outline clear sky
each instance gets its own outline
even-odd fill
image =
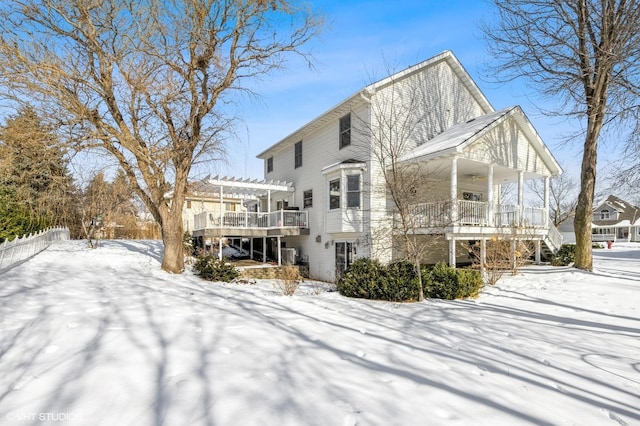
[[[544,116],[534,107],[535,95],[530,89],[521,84],[512,83],[500,85],[488,81],[486,63],[488,53],[478,25],[481,20],[492,20],[492,6],[482,0],[403,0],[394,2],[386,0],[321,0],[312,2],[315,7],[326,15],[327,21],[323,34],[309,45],[316,60],[316,69],[310,69],[299,60],[292,60],[286,69],[266,78],[254,88],[261,95],[259,99],[243,99],[238,112],[245,122],[238,127],[238,140],[230,143],[228,165],[206,170],[198,169],[199,178],[208,173],[253,178],[263,178],[263,164],[255,156],[368,84],[386,76],[389,67],[397,71],[427,59],[445,50],[452,50],[494,107],[498,109],[520,104],[552,152],[570,174],[577,180],[581,158],[581,142],[568,145],[562,143],[568,128],[566,123]]]

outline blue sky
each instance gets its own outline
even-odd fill
[[[568,125],[560,120],[543,116],[534,106],[534,93],[522,84],[512,83],[499,85],[486,80],[488,53],[478,25],[481,20],[491,20],[492,8],[486,1],[437,1],[433,0],[367,1],[322,0],[313,2],[313,6],[325,14],[327,22],[321,37],[308,45],[317,61],[314,71],[295,57],[285,69],[267,77],[254,88],[260,94],[260,99],[243,99],[238,112],[245,122],[238,127],[238,140],[230,142],[229,164],[212,170],[198,170],[199,175],[214,174],[263,178],[263,165],[256,155],[373,81],[386,77],[389,65],[395,72],[429,58],[445,50],[452,50],[496,109],[514,105],[521,106],[553,153],[571,175],[578,178],[581,143],[563,144],[563,138],[569,130]]]

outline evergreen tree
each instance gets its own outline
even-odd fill
[[[58,141],[54,130],[44,126],[34,108],[23,108],[14,116],[10,117],[0,129],[0,186],[5,206],[2,215],[4,222],[18,224],[23,226],[12,226],[11,231],[18,235],[42,229],[54,225],[65,225],[73,228],[77,221],[77,204],[75,200],[76,190],[71,176],[67,169],[67,161]]]

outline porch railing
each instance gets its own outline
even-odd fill
[[[601,234],[593,233],[591,239],[594,243],[595,242],[616,241],[616,235],[613,233]]]
[[[508,227],[520,225],[527,226],[548,227],[548,222],[545,217],[546,213],[545,209],[529,207],[525,207],[522,212],[522,219],[519,220],[518,206],[512,205],[497,205],[495,209],[493,226],[500,227]],[[444,226],[452,223],[451,216],[450,202],[430,202],[414,204],[408,210],[416,227],[425,227]],[[489,203],[476,201],[458,200],[456,205],[457,209],[457,219],[453,223],[461,225],[483,226],[492,225],[489,221]]]
[[[221,216],[219,212],[202,212],[194,216],[194,230],[199,230],[223,227],[228,228],[278,228],[287,227],[308,228],[308,211],[280,210],[269,213],[263,212],[223,212]]]

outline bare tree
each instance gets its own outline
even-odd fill
[[[637,109],[640,85],[640,1],[633,0],[493,0],[498,15],[493,24],[485,24],[482,29],[489,43],[489,49],[500,62],[496,67],[498,79],[503,81],[524,78],[544,96],[560,101],[554,113],[570,115],[586,121],[579,192],[574,223],[576,236],[575,268],[592,270],[591,226],[593,202],[596,180],[597,147],[604,124],[629,118]]]
[[[354,138],[361,149],[371,153],[373,171],[370,184],[372,196],[386,202],[372,202],[372,217],[381,217],[376,222],[377,233],[373,238],[393,246],[395,260],[406,260],[414,266],[418,279],[420,300],[424,299],[421,264],[435,243],[432,237],[423,233],[426,228],[433,234],[444,234],[444,227],[450,223],[450,201],[447,196],[434,191],[442,181],[436,169],[428,167],[424,161],[415,161],[409,156],[412,150],[456,122],[467,120],[473,113],[470,102],[461,101],[465,95],[456,84],[449,87],[453,91],[452,102],[460,101],[460,107],[453,109],[455,117],[442,113],[448,105],[435,95],[441,86],[428,85],[425,81],[427,77],[419,75],[397,81],[392,79],[369,99],[371,109],[367,117],[355,116]],[[439,76],[443,82],[447,81],[446,76]],[[390,218],[387,212],[394,212]]]
[[[63,134],[78,148],[96,148],[107,152],[117,160],[135,191],[161,227],[164,246],[163,269],[175,274],[184,269],[181,217],[188,177],[194,162],[207,154],[213,157],[224,152],[223,142],[230,129],[232,117],[226,105],[235,91],[246,90],[248,81],[283,66],[286,53],[299,53],[307,59],[300,49],[320,28],[320,19],[293,0],[201,0],[133,2],[121,0],[13,0],[0,5],[0,83],[15,103],[27,98],[37,103],[67,131]]]
[[[577,193],[578,185],[567,173],[551,178],[549,182],[549,215],[554,226],[557,226],[564,221],[574,215],[577,202]],[[538,206],[544,205],[544,182],[539,180],[532,180],[527,182],[528,186],[538,199]]]

